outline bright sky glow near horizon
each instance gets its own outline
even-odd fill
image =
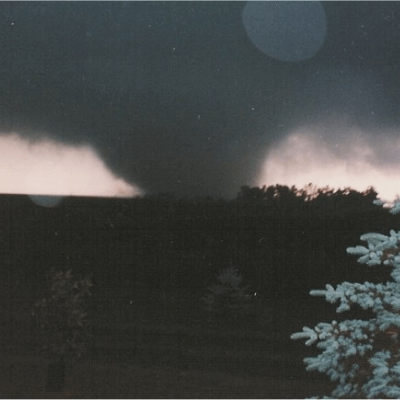
[[[337,142],[318,133],[318,130],[307,129],[303,128],[295,131],[269,151],[261,172],[256,182],[257,186],[268,186],[277,184],[290,186],[295,185],[299,190],[310,183],[322,188],[328,186],[335,189],[350,187],[361,192],[372,186],[378,192],[378,196],[383,200],[392,201],[400,194],[400,166],[393,154],[400,151],[400,137],[396,138],[384,136],[378,145],[370,136],[358,130],[350,129],[340,134],[336,133],[332,138],[338,138]]]
[[[143,193],[138,187],[129,183],[112,173],[94,150],[89,146],[73,146],[46,139],[33,142],[24,139],[16,133],[0,135],[0,193],[11,194],[43,195],[60,196],[131,197]]]

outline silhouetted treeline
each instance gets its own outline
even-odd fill
[[[13,285],[41,281],[45,273],[52,267],[71,268],[75,271],[92,272],[98,291],[128,287],[132,290],[145,287],[166,290],[178,290],[182,293],[200,295],[222,269],[233,266],[239,270],[252,290],[263,296],[278,300],[287,297],[308,297],[309,289],[322,287],[327,283],[388,279],[388,270],[383,267],[370,268],[357,263],[355,258],[346,254],[346,248],[360,243],[359,236],[366,232],[374,231],[384,233],[399,227],[399,217],[391,215],[388,209],[374,205],[377,194],[372,188],[362,193],[351,189],[338,190],[319,188],[298,189],[278,185],[267,187],[242,187],[235,200],[216,200],[211,198],[181,199],[168,194],[163,194],[131,199],[67,198],[56,208],[37,207],[27,196],[0,195],[0,238],[1,242],[0,261],[3,273],[3,281]]]

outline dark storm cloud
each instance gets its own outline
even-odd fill
[[[15,131],[32,139],[45,136],[71,144],[89,143],[118,175],[151,192],[169,191],[182,195],[234,196],[241,185],[255,183],[271,143],[284,139],[297,127],[318,122],[320,127],[338,118],[345,119],[351,125],[373,132],[385,125],[387,137],[394,134],[398,121],[399,79],[398,74],[400,6],[394,3],[322,2],[326,23],[325,41],[314,57],[299,62],[280,62],[263,53],[249,38],[243,25],[243,11],[245,2],[0,2],[0,129],[5,132]]]
[[[3,108],[2,122],[4,129],[18,128],[30,135],[34,129],[38,135],[44,130],[66,141],[90,140],[108,162],[122,174],[137,179],[154,190],[167,190],[186,185],[206,188],[207,173],[202,177],[203,164],[202,153],[225,145],[227,133],[215,131],[226,118],[228,125],[232,125],[230,116],[234,110],[226,110],[226,103],[240,100],[240,94],[231,91],[233,71],[239,77],[240,54],[237,60],[237,23],[233,17],[238,11],[238,7],[221,6],[209,10],[205,4],[125,3],[27,3],[23,5],[1,4],[3,42],[0,47],[4,61],[1,67]],[[219,172],[214,164],[212,176]],[[210,114],[217,122],[208,120]]]

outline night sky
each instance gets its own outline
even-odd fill
[[[48,177],[44,171],[55,168],[58,155],[42,168],[44,186],[36,194],[55,194],[45,183],[49,180],[62,182],[101,167],[117,182],[114,195],[168,192],[187,197],[204,196],[233,198],[243,185],[295,184],[298,188],[310,182],[320,185],[351,186],[362,191],[372,184],[382,196],[391,197],[400,192],[400,2],[268,2],[185,2],[0,2],[0,165],[3,173],[16,179],[24,173],[21,162],[30,169],[47,156],[28,157],[24,152],[7,159],[26,142],[26,152],[42,149],[43,142],[52,148],[82,151],[82,156],[72,156],[61,168],[78,170],[65,178]],[[8,188],[7,178],[0,175],[0,192],[36,192],[31,187]],[[80,194],[84,193],[60,187],[57,194]],[[88,174],[91,184],[106,179]],[[93,156],[97,161],[92,164],[78,161]],[[86,194],[108,195],[88,190]]]

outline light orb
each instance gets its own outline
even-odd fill
[[[309,59],[317,53],[324,43],[326,32],[326,19],[324,10],[321,4],[316,1],[305,2],[301,1],[252,1],[247,3],[242,12],[242,20],[247,34],[252,43],[264,53],[278,60],[293,62]]]

